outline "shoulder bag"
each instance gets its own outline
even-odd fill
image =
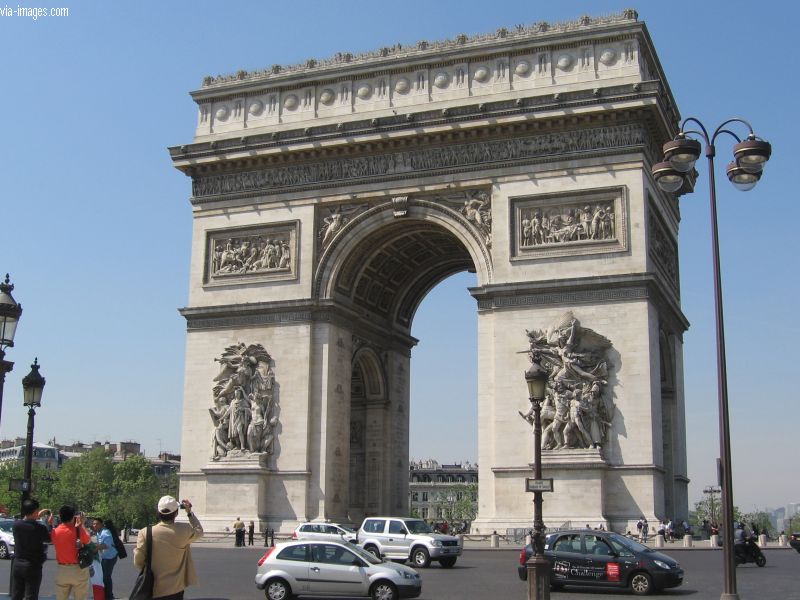
[[[92,547],[88,544],[81,544],[77,552],[77,558],[80,568],[83,569],[90,567],[94,561],[94,553]],[[80,543],[80,535],[76,526],[76,543]]]
[[[148,525],[147,529],[146,550],[146,562],[144,567],[137,577],[133,588],[129,596],[129,600],[152,600],[154,581],[154,577],[151,569],[152,553],[152,527]]]
[[[123,559],[127,557],[127,552],[123,542],[118,535],[115,535],[115,532],[111,531],[112,538],[114,547],[117,551],[117,556],[118,554],[119,559]]]

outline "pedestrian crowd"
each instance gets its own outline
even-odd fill
[[[127,557],[127,552],[112,521],[98,516],[88,519],[85,514],[68,505],[61,506],[56,517],[50,509],[42,508],[37,500],[29,498],[22,502],[21,517],[14,522],[13,529],[15,553],[11,576],[11,600],[38,600],[42,578],[42,569],[47,556],[47,543],[53,544],[57,566],[55,581],[56,600],[86,600],[91,585],[94,600],[114,600],[113,573],[117,561]],[[152,590],[146,590],[145,596],[154,600],[182,600],[185,588],[197,582],[189,545],[203,536],[203,528],[191,510],[193,504],[185,499],[180,503],[171,496],[163,496],[157,504],[158,524],[139,531],[133,561],[137,570],[144,571],[150,568]],[[175,523],[180,508],[185,510],[189,523]]]

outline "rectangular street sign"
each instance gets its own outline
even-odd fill
[[[542,479],[526,478],[526,492],[553,492],[553,478],[546,479]]]

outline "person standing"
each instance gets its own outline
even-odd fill
[[[191,512],[192,504],[187,499],[179,503],[173,496],[163,496],[158,503],[158,516],[160,522],[151,528],[152,536],[152,548],[151,567],[154,578],[153,599],[168,600],[182,600],[185,588],[196,583],[197,579],[189,545],[203,537],[203,528],[196,516]],[[146,563],[146,555],[147,529],[141,529],[138,534],[134,557],[134,564],[137,570],[143,569]],[[185,510],[190,523],[175,523],[180,508]]]
[[[254,521],[250,520],[248,527],[248,545],[253,547],[254,543]]]
[[[15,548],[15,559],[13,563],[11,600],[37,600],[42,577],[42,566],[46,558],[46,544],[51,540],[48,528],[38,521],[40,516],[50,512],[46,509],[39,511],[39,502],[34,499],[27,499],[22,502],[22,510],[23,518],[15,521],[13,527],[13,532]]]
[[[103,583],[105,591],[105,600],[114,600],[113,589],[112,574],[115,565],[118,559],[118,553],[115,546],[112,533],[105,524],[103,518],[97,517],[93,519],[92,528],[95,532],[97,537],[97,549],[100,554],[101,563],[103,575]]]
[[[83,544],[89,544],[90,536],[88,532],[83,526],[83,513],[77,512],[72,506],[64,505],[59,510],[60,525],[50,531],[50,537],[55,550],[58,566],[56,574],[56,600],[67,600],[72,592],[76,600],[86,600],[89,587],[89,569],[82,569],[78,563],[78,540]],[[50,514],[49,525],[53,525],[53,516]]]
[[[244,529],[245,525],[243,521],[242,522],[239,516],[233,523],[233,527],[235,535],[235,546],[238,547],[244,546]]]

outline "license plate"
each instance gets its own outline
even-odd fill
[[[451,552],[451,550],[449,549],[443,549],[443,554],[447,554]]]

